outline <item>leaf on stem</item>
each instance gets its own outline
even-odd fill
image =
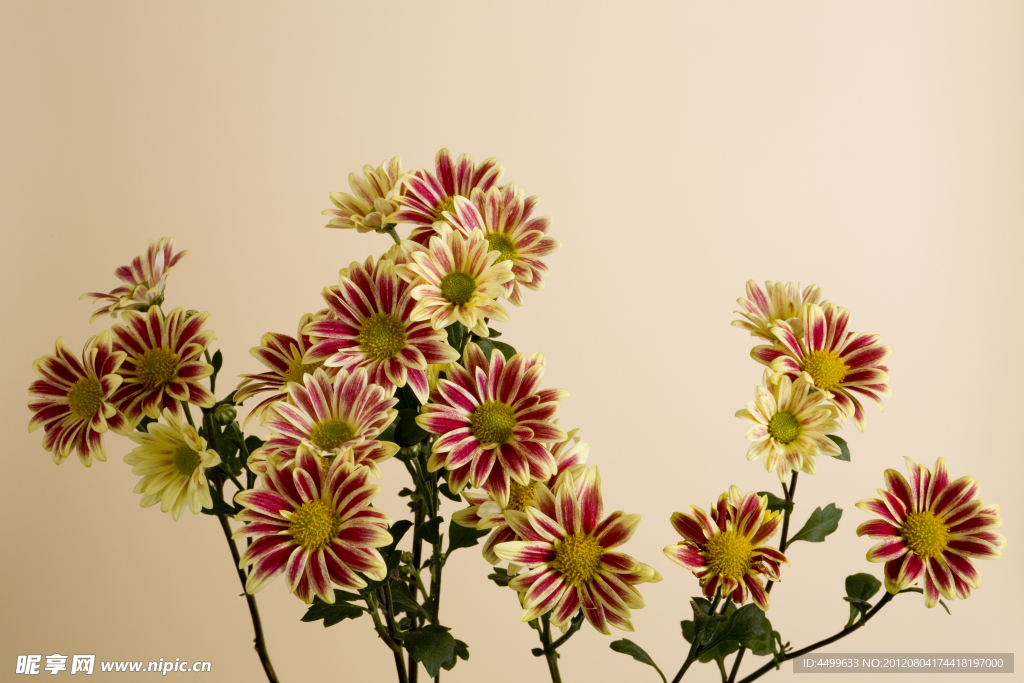
[[[352,600],[360,600],[359,595],[339,590],[334,590],[335,604],[329,604],[316,597],[300,621],[307,622],[322,620],[325,628],[336,624],[345,619],[356,619],[366,610],[362,607],[348,603]]]
[[[493,573],[489,574],[487,578],[491,580],[500,587],[507,587],[511,580],[515,579],[515,575],[509,575],[506,569],[498,567],[495,567]]]
[[[212,365],[214,374],[218,373],[222,367],[223,359],[222,353],[219,349],[213,354],[211,365]]]
[[[842,509],[837,509],[834,503],[830,503],[824,508],[816,508],[804,526],[789,540],[790,544],[799,540],[810,542],[823,542],[825,538],[836,530],[842,514]]]
[[[429,433],[424,430],[416,423],[415,419],[419,414],[418,408],[404,408],[399,411],[397,423],[394,432],[395,443],[402,447],[406,448],[420,444],[429,437]]]
[[[845,584],[846,595],[843,599],[850,603],[850,616],[847,627],[852,625],[858,613],[865,614],[872,605],[868,600],[874,596],[881,587],[882,583],[873,575],[866,573],[858,573],[846,577]]]
[[[768,511],[773,511],[792,512],[793,506],[793,502],[779,497],[768,491],[758,492],[758,496],[767,496],[768,501],[767,505]]]
[[[493,350],[498,350],[507,361],[516,354],[516,350],[511,346],[503,342],[493,341],[490,339],[481,339],[476,342],[484,354],[486,358],[490,359]]]
[[[462,498],[460,494],[453,493],[446,482],[443,482],[438,488],[439,492],[447,498],[456,502],[462,502]]]
[[[423,665],[427,672],[432,677],[437,676],[441,668],[451,670],[460,658],[465,660],[469,658],[468,646],[463,641],[458,641],[449,633],[450,628],[435,624],[430,624],[418,630],[406,633],[403,644],[413,659]]]
[[[631,640],[625,639],[622,639],[611,642],[610,647],[613,651],[631,656],[634,660],[648,665],[652,667],[657,671],[663,682],[667,682],[665,675],[643,648]]]
[[[841,449],[841,453],[839,455],[833,456],[836,460],[850,462],[851,456],[847,442],[843,438],[833,434],[827,434],[826,436],[837,445]]]
[[[468,548],[478,545],[479,539],[485,537],[490,533],[490,529],[479,530],[475,528],[465,527],[452,520],[449,526],[449,543],[446,557],[459,548]]]
[[[392,600],[395,614],[403,612],[413,612],[425,619],[429,618],[429,615],[424,608],[411,597],[407,590],[407,586],[398,582],[393,582],[392,587]]]

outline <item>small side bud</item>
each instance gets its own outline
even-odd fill
[[[215,407],[213,415],[216,422],[221,425],[228,425],[236,419],[237,413],[235,407],[229,404],[220,404]]]

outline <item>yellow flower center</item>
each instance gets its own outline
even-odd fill
[[[513,480],[510,483],[510,494],[507,509],[523,512],[526,506],[531,505],[535,503],[534,487],[534,482],[531,482],[529,486],[524,486]]]
[[[474,411],[470,418],[470,430],[480,444],[504,444],[509,440],[517,423],[514,410],[508,405],[500,401],[491,401],[483,404]]]
[[[161,347],[145,350],[138,364],[138,380],[145,388],[150,390],[163,388],[174,380],[179,362],[179,355],[166,348]]]
[[[908,515],[901,528],[901,536],[911,552],[922,558],[938,557],[947,547],[947,541],[949,537],[949,528],[932,512],[928,510],[923,512],[913,512]]]
[[[515,246],[508,236],[500,233],[490,233],[486,235],[486,239],[489,245],[489,251],[498,251],[500,254],[496,262],[500,262],[506,260],[514,259],[517,254]]]
[[[782,444],[787,444],[795,440],[800,435],[800,423],[790,411],[776,413],[770,420],[767,428],[769,435]]]
[[[301,384],[305,375],[314,373],[316,369],[323,365],[323,361],[310,364],[302,364],[301,358],[296,358],[291,363],[287,372],[285,373],[284,377],[287,382],[295,382]]]
[[[319,499],[314,499],[304,503],[293,513],[290,523],[290,534],[304,548],[315,551],[326,549],[337,536],[341,523],[340,519],[335,509],[327,503]]]
[[[442,198],[441,200],[434,209],[433,214],[434,221],[444,221],[443,212],[452,212],[454,209],[454,196],[450,196]]]
[[[99,382],[95,379],[84,377],[75,382],[67,394],[67,401],[72,415],[79,420],[85,421],[93,417],[101,407],[103,399],[103,392]]]
[[[356,342],[369,359],[377,361],[391,358],[398,354],[406,345],[406,328],[402,321],[395,315],[386,313],[375,313],[364,321],[357,337]]]
[[[477,285],[475,280],[471,275],[461,272],[453,272],[448,274],[441,280],[440,287],[440,291],[443,298],[452,304],[457,305],[464,305],[470,300],[476,289]]]
[[[593,536],[582,532],[565,538],[556,547],[556,559],[552,567],[561,574],[565,582],[571,586],[578,587],[586,585],[597,575],[604,549]]]
[[[749,539],[733,530],[727,530],[712,536],[707,543],[705,553],[711,571],[716,574],[736,580],[741,580],[749,568],[754,551]]]
[[[836,351],[822,350],[813,351],[803,359],[803,370],[809,373],[813,379],[816,387],[825,390],[832,390],[841,383],[850,370]]]
[[[352,438],[355,434],[355,429],[345,421],[335,419],[331,419],[314,425],[310,433],[310,441],[320,449],[326,451],[333,450]]]
[[[193,450],[183,443],[175,451],[173,455],[174,466],[181,475],[189,476],[199,467],[201,460],[199,453]]]

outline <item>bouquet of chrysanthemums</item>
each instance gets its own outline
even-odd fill
[[[392,652],[398,681],[416,682],[421,667],[435,680],[469,656],[469,644],[455,638],[441,618],[443,570],[453,551],[480,545],[492,581],[521,603],[523,621],[535,629],[553,681],[560,682],[559,649],[588,623],[599,634],[633,630],[630,611],[645,606],[637,586],[663,580],[658,571],[621,550],[639,525],[640,515],[605,511],[601,477],[577,428],[566,431],[555,416],[566,391],[544,386],[545,355],[517,352],[492,325],[511,320],[503,300],[520,307],[526,290],[542,290],[549,270],[544,260],[562,245],[549,235],[550,218],[537,215],[538,198],[503,180],[502,165],[440,150],[432,170],[402,172],[399,158],[348,176],[351,193],[331,192],[330,227],[386,234],[395,242],[385,254],[351,262],[323,292],[324,309],[299,315],[294,335],[269,331],[250,352],[263,367],[218,399],[216,391],[222,351],[210,352],[209,313],[166,305],[166,278],[185,256],[169,237],[150,243],[145,253],[114,272],[122,284],[111,291],[83,295],[103,303],[92,318],[111,316],[113,325],[88,340],[78,357],[62,341],[33,364],[39,378],[29,387],[30,429],[44,428],[43,446],[59,465],[74,452],[85,467],[105,459],[104,434],[126,435],[136,446],[124,459],[137,475],[142,507],[157,505],[176,521],[185,512],[214,516],[223,530],[252,616],[256,648],[269,681],[277,681],[253,596],[275,580],[310,607],[302,619],[330,625],[363,618]],[[728,487],[706,510],[695,505],[672,515],[664,554],[696,577],[700,590],[682,627],[689,648],[673,683],[695,662],[716,663],[724,681],[736,681],[746,651],[765,662],[741,681],[749,681],[860,628],[899,593],[922,593],[927,607],[969,595],[981,582],[972,558],[997,558],[1005,544],[997,505],[984,505],[973,477],[954,478],[941,457],[932,471],[906,458],[908,477],[888,468],[878,497],[856,505],[877,518],[862,522],[856,532],[880,541],[867,552],[868,561],[884,563],[882,580],[867,572],[846,577],[849,622],[837,633],[806,647],[792,648],[767,619],[770,591],[788,562],[787,544],[822,541],[836,529],[842,511],[833,504],[817,508],[794,533],[792,513],[798,475],[813,475],[820,456],[850,461],[849,447],[836,433],[848,422],[865,429],[864,405],[891,396],[887,360],[891,351],[876,334],[853,331],[850,311],[825,300],[820,287],[750,281],[735,324],[759,340],[750,355],[765,368],[752,400],[735,414],[749,425],[747,457],[779,476],[783,496]],[[400,459],[409,475],[407,520],[374,506],[382,460]],[[666,677],[639,644],[622,638],[610,647],[654,668]],[[443,527],[439,509],[442,497],[467,504]],[[265,429],[265,439],[244,431],[255,420]]]

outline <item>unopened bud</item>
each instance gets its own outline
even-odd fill
[[[229,404],[220,404],[215,407],[213,415],[216,422],[221,425],[228,425],[235,420],[237,416],[237,412],[234,406]]]
[[[193,309],[187,309],[185,313],[185,318],[186,320],[194,315],[198,313],[198,311]]]

